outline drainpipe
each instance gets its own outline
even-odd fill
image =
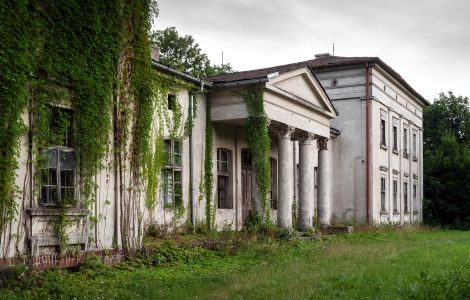
[[[371,200],[371,173],[370,169],[371,159],[371,139],[370,135],[371,129],[371,124],[370,89],[370,71],[368,62],[365,63],[366,73],[366,93],[365,97],[366,101],[366,199],[367,223],[370,224],[371,220],[370,212]]]
[[[193,232],[195,232],[196,222],[196,210],[194,198],[194,173],[193,158],[194,154],[193,152],[194,148],[193,141],[193,136],[194,122],[193,115],[194,95],[190,93],[189,98],[189,117],[191,118],[192,126],[191,134],[189,136],[189,154],[190,176],[189,182],[190,186],[190,196],[189,194],[190,200],[189,198],[191,205],[191,221],[193,229]]]

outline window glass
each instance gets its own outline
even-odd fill
[[[386,180],[383,176],[381,179],[381,211],[386,211]]]
[[[386,121],[382,119],[381,122],[381,145],[386,146]]]
[[[393,126],[393,150],[398,150],[398,128],[395,126]]]
[[[48,111],[49,128],[50,132],[48,140],[44,142],[50,146],[40,150],[39,167],[40,183],[39,204],[43,206],[57,206],[62,205],[64,206],[72,204],[75,198],[75,181],[76,163],[75,152],[73,148],[74,143],[73,138],[73,111],[57,107],[51,107]]]
[[[393,183],[393,206],[394,212],[397,212],[398,210],[398,203],[397,199],[398,189],[398,185],[397,180],[394,180]]]
[[[404,212],[407,213],[408,211],[408,183],[406,182],[404,182],[403,187],[404,191],[403,189],[404,205]]]
[[[271,204],[271,208],[273,209],[277,209],[277,160],[273,158],[270,158],[271,176],[270,192],[269,193]]]
[[[181,141],[174,141],[174,162],[175,166],[181,167],[182,163],[182,157],[181,152],[182,154],[181,143],[182,145]]]
[[[164,143],[164,161],[166,166],[170,166],[172,164],[171,161],[171,140],[165,140]]]
[[[229,209],[233,208],[232,191],[231,187],[232,177],[232,155],[230,150],[226,149],[219,148],[217,151],[217,201],[219,209]]]

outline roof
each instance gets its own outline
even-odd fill
[[[152,59],[151,64],[154,69],[167,73],[171,75],[179,77],[189,82],[200,85],[202,90],[203,87],[212,87],[211,83],[192,76],[188,74],[179,71],[163,64],[159,63],[159,62]]]
[[[266,78],[267,75],[278,72],[280,74],[295,70],[299,68],[308,67],[315,70],[338,67],[342,67],[362,65],[366,63],[378,65],[389,74],[414,96],[420,100],[424,105],[430,105],[430,103],[407,83],[400,74],[395,71],[378,57],[347,57],[333,56],[325,56],[310,60],[294,63],[282,65],[259,69],[216,75],[205,78],[205,80],[212,82],[213,84],[252,80]]]

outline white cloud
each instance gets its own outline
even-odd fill
[[[470,35],[467,31],[470,27],[470,0],[417,0],[413,1],[399,0],[358,0],[354,1],[340,0],[318,1],[299,0],[293,1],[273,0],[269,1],[253,0],[202,0],[198,1],[182,0],[159,0],[160,16],[154,24],[159,29],[174,25],[180,33],[192,35],[214,63],[220,63],[222,50],[225,62],[229,62],[237,70],[251,69],[310,59],[317,53],[330,52],[334,41],[337,55],[348,56],[378,56],[403,76],[417,91],[430,100],[436,97],[440,91],[452,90],[457,94],[470,95]]]

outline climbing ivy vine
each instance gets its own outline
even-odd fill
[[[16,213],[16,207],[15,200],[17,187],[15,183],[15,176],[18,165],[17,161],[20,144],[19,138],[27,131],[22,118],[22,114],[28,104],[29,98],[27,84],[32,65],[28,57],[30,44],[27,34],[30,29],[29,14],[26,0],[18,1],[0,1],[0,15],[2,19],[0,23],[0,31],[1,35],[0,42],[0,101],[1,105],[0,114],[0,233],[4,230],[6,225],[12,220]]]
[[[245,126],[245,131],[248,147],[251,150],[253,165],[258,186],[259,195],[261,202],[261,212],[255,212],[261,215],[266,225],[270,220],[270,207],[268,194],[270,189],[271,179],[271,173],[269,157],[270,157],[270,144],[271,142],[268,129],[269,121],[265,113],[264,108],[263,91],[261,87],[255,86],[250,86],[242,95],[250,117],[249,117]]]
[[[206,225],[209,229],[214,227],[215,219],[215,203],[213,203],[213,143],[213,135],[214,135],[213,131],[211,113],[211,102],[209,97],[206,101],[206,113],[205,136],[205,143],[204,166],[204,193],[206,197],[205,209],[206,221]]]
[[[146,148],[153,151],[144,152],[143,176],[146,182],[146,204],[149,209],[153,209],[157,203],[157,193],[159,186],[160,176],[160,172],[166,160],[164,149],[164,144],[165,128],[167,131],[167,136],[176,141],[181,141],[191,134],[197,111],[197,97],[199,91],[197,86],[181,79],[156,71],[153,73],[152,82],[153,94],[151,111],[153,114],[150,119],[154,121],[146,132],[147,145],[153,145],[153,148]],[[184,118],[184,114],[178,96],[182,90],[188,90],[194,98],[193,111],[188,113],[188,117]],[[175,217],[178,218],[182,216],[184,212],[183,204],[180,200],[175,203]],[[168,94],[175,94],[175,100],[171,112],[168,109]]]

